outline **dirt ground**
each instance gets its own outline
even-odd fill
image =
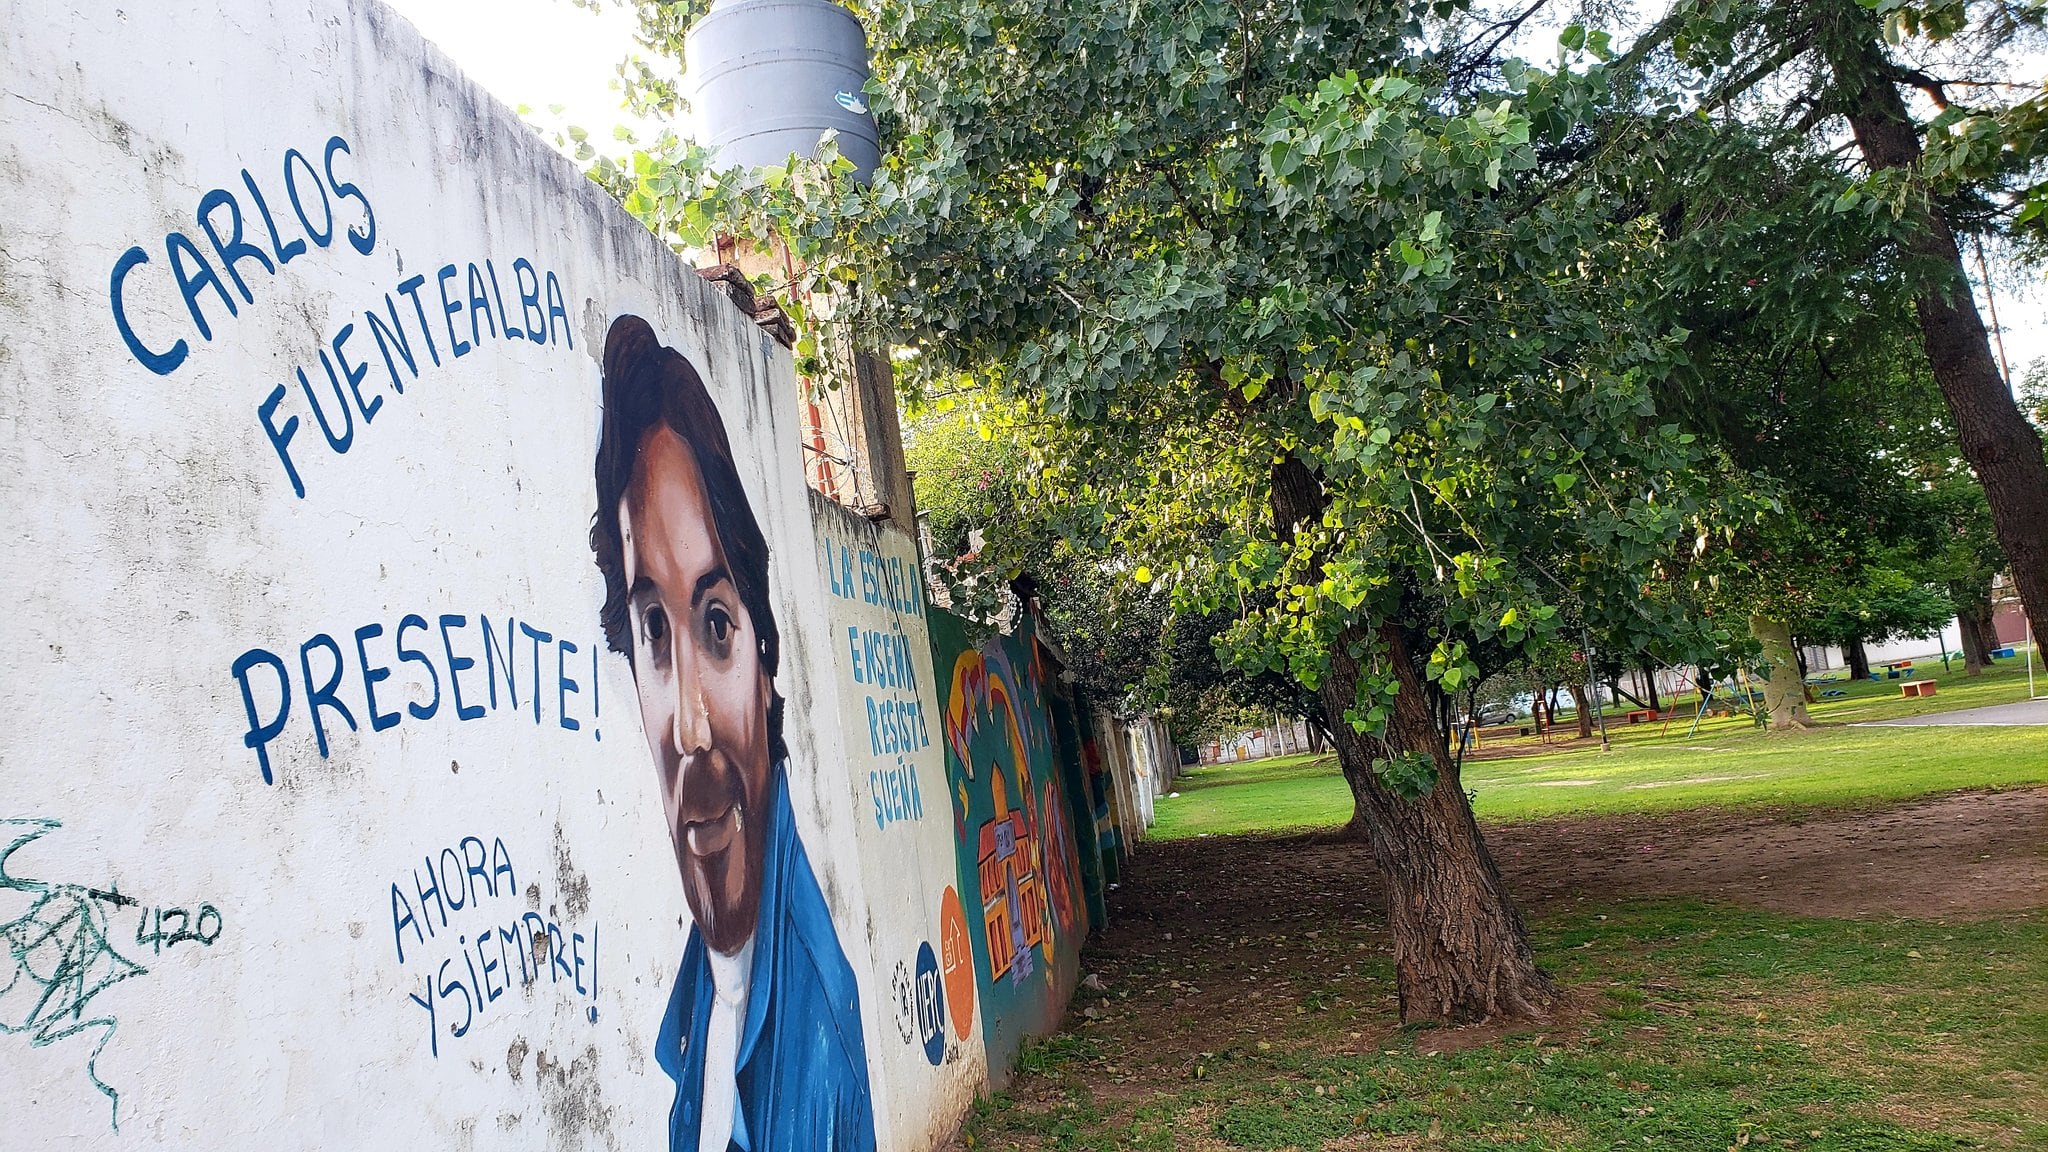
[[[1789,913],[1828,916],[1973,917],[2048,906],[2048,788],[1959,793],[1884,807],[1826,812],[1716,811],[1535,821],[1487,827],[1485,836],[1518,902],[1533,917],[1561,899],[1690,896],[1737,902]],[[1379,919],[1378,881],[1363,846],[1317,833],[1305,836],[1208,838],[1143,844],[1111,899],[1112,925],[1101,944],[1110,953],[1176,931],[1212,937],[1325,921]]]
[[[1730,901],[1795,914],[1837,917],[1969,918],[2048,906],[2048,789],[1961,793],[1867,810],[1771,815],[1678,813],[1658,816],[1547,821],[1488,829],[1488,838],[1517,898],[1534,915],[1558,899],[1631,893],[1649,896],[1693,896]]]
[[[1322,834],[1281,837],[1223,837],[1143,844],[1110,894],[1111,927],[1084,952],[1083,970],[1091,975],[1070,1009],[1066,1028],[1093,1054],[1084,1059],[1092,1098],[1109,1116],[1122,1117],[1180,1087],[1205,1060],[1232,1052],[1320,1050],[1332,1054],[1372,1053],[1411,1045],[1419,1053],[1471,1048],[1501,1039],[1501,1026],[1484,1024],[1405,1035],[1398,1026],[1378,883],[1363,845]],[[1487,840],[1518,902],[1540,933],[1547,917],[1581,915],[1636,897],[1694,897],[1801,915],[1959,922],[2048,906],[2048,788],[1963,793],[1859,810],[1780,812],[1754,809],[1554,820],[1488,827]],[[1569,988],[1557,1014],[1539,1029],[1556,1039],[1579,1033],[1599,999],[1598,988]],[[1063,1106],[1057,1081],[1025,1075],[1015,1086],[1019,1108],[1040,1115]],[[1187,1147],[1224,1147],[1200,1137]]]
[[[1961,793],[1880,808],[1819,813],[1717,812],[1557,820],[1490,827],[1486,837],[1518,901],[1532,921],[1584,902],[1667,896],[1701,897],[1805,915],[1957,920],[2048,906],[2048,789]],[[1092,1006],[1084,994],[1073,1009],[1136,1058],[1125,1061],[1126,1091],[1141,1095],[1148,1065],[1177,1063],[1191,1053],[1287,1037],[1308,996],[1384,960],[1382,896],[1364,847],[1326,835],[1213,838],[1144,844],[1111,894],[1111,928],[1091,944],[1083,965],[1116,988],[1142,969],[1146,996]],[[1368,1014],[1391,1026],[1395,1003],[1390,995],[1384,1010]],[[1383,1037],[1352,1034],[1361,1049],[1378,1044]],[[1456,1047],[1485,1037],[1440,1037]]]

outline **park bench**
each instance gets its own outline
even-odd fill
[[[1937,681],[1929,680],[1908,681],[1901,684],[1902,697],[1909,698],[1937,695]]]

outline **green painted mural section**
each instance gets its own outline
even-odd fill
[[[1100,867],[1071,699],[1062,701],[1054,667],[1027,627],[1014,636],[989,634],[977,639],[963,620],[936,609],[928,614],[946,743],[946,764],[958,854],[958,888],[964,907],[992,1080],[1003,1083],[1025,1038],[1053,1031],[1079,979],[1079,947],[1101,910],[1099,872],[1084,870],[1084,859]]]

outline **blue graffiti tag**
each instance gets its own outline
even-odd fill
[[[115,892],[13,876],[6,868],[13,852],[62,826],[56,819],[0,819],[0,836],[7,839],[0,851],[0,890],[25,893],[31,900],[25,912],[0,924],[0,936],[13,963],[0,991],[0,1034],[27,1034],[31,1046],[41,1048],[96,1029],[100,1037],[86,1058],[86,1073],[98,1090],[109,1098],[114,1130],[118,1131],[119,1093],[96,1074],[96,1061],[118,1027],[113,1016],[84,1017],[88,1005],[100,992],[125,979],[145,974],[146,968],[120,955],[108,941],[106,906],[131,906],[137,902]]]

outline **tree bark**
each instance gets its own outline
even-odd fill
[[[1772,729],[1802,729],[1812,726],[1788,625],[1760,613],[1753,613],[1750,620],[1752,632],[1762,646],[1764,658],[1769,666],[1765,687],[1765,699]]]
[[[1662,712],[1662,707],[1658,691],[1656,669],[1655,664],[1644,664],[1642,668],[1642,677],[1645,685],[1648,705],[1653,711]]]
[[[1959,445],[1985,491],[1996,533],[2036,635],[2048,635],[2048,464],[2039,435],[2020,410],[1995,361],[1969,285],[1961,251],[1942,204],[1932,201],[1903,245],[1907,253],[1938,273],[1915,299],[1924,350],[1957,429]],[[1920,130],[1910,117],[1894,78],[1895,68],[1882,49],[1881,18],[1852,4],[1844,12],[1866,34],[1839,37],[1829,62],[1845,102],[1851,131],[1868,165],[1877,171],[1915,166],[1923,152]]]
[[[1851,678],[1855,680],[1867,680],[1870,675],[1870,665],[1868,655],[1861,637],[1852,637],[1844,646],[1844,652]]]
[[[1991,662],[1989,647],[1984,638],[1979,620],[1966,608],[1957,617],[1966,676],[1979,676]]]
[[[1408,654],[1397,627],[1387,622],[1378,631],[1401,687],[1384,740],[1339,724],[1333,736],[1356,806],[1352,827],[1366,841],[1388,890],[1388,910],[1402,1020],[1462,1022],[1504,1017],[1542,1018],[1559,992],[1552,979],[1536,965],[1525,927],[1477,827],[1454,760],[1449,755],[1426,698],[1427,686]],[[1373,762],[1404,751],[1429,754],[1436,770],[1436,782],[1427,794],[1410,799],[1387,787],[1372,768]],[[1321,688],[1326,705],[1351,704],[1363,671],[1349,655],[1339,650]]]
[[[2002,646],[1999,642],[1995,615],[1989,605],[1987,595],[1986,602],[1972,611],[1979,640],[1984,646],[1984,657],[1987,668],[1993,665],[1992,652]]]
[[[1804,647],[1795,635],[1792,639],[1793,650],[1802,687],[1802,698],[1807,705],[1817,704],[1817,697],[1811,685],[1805,682],[1811,671]]]
[[[1586,688],[1575,682],[1567,686],[1575,705],[1577,732],[1578,738],[1590,738],[1593,733],[1592,712]]]
[[[1368,846],[1385,885],[1402,1021],[1466,1021],[1500,1017],[1543,1017],[1557,997],[1557,986],[1535,963],[1526,928],[1475,823],[1458,771],[1430,706],[1429,687],[1413,662],[1396,623],[1383,622],[1377,632],[1400,687],[1384,738],[1362,733],[1340,720],[1329,733],[1356,804],[1350,827]],[[1280,535],[1322,513],[1320,481],[1291,455],[1274,467],[1271,506]],[[1343,630],[1318,691],[1326,716],[1341,717],[1353,709],[1365,671],[1351,653],[1371,638],[1358,624]],[[1410,751],[1429,755],[1437,776],[1428,793],[1410,799],[1389,788],[1373,769],[1374,761]]]

